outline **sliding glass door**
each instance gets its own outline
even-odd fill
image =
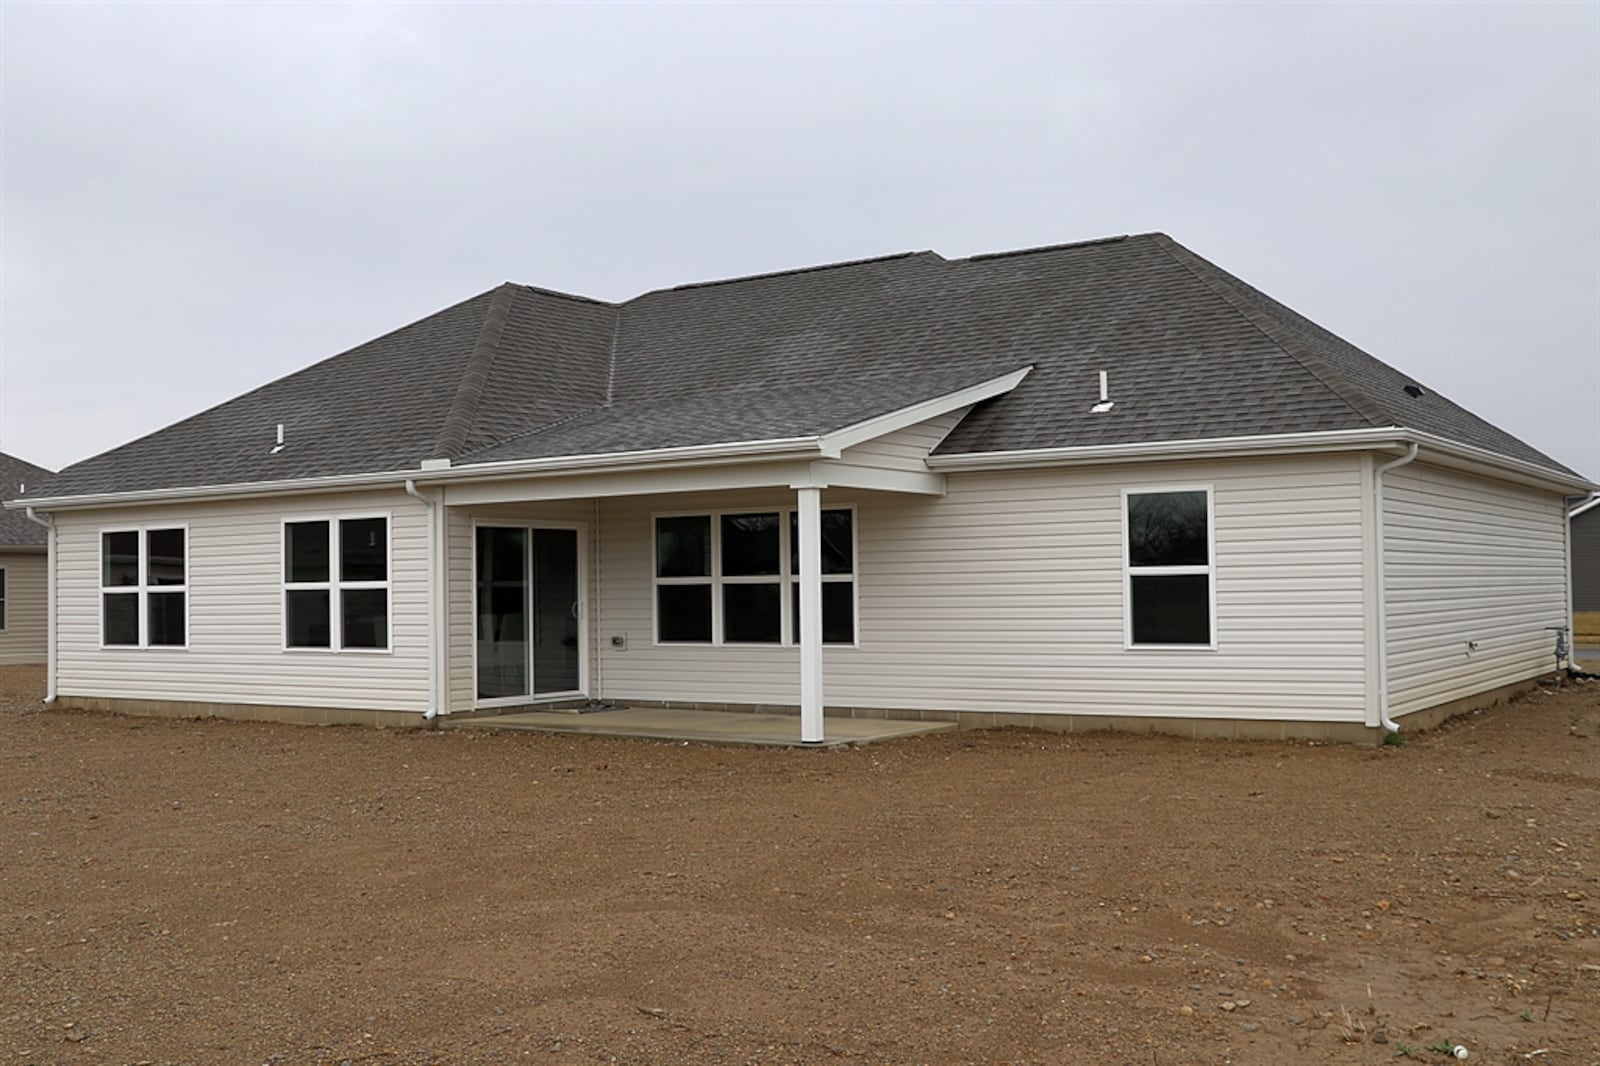
[[[579,537],[577,529],[477,526],[475,537],[475,562],[477,618],[477,694],[480,701],[581,693],[583,648]]]
[[[576,692],[580,687],[580,653],[581,635],[577,531],[569,529],[532,529],[531,533],[533,625],[533,691],[535,695]]]

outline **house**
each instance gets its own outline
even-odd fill
[[[1365,737],[1503,696],[1549,667],[1550,633],[1568,615],[1564,496],[1593,489],[1584,478],[1157,233],[958,259],[921,252],[654,291],[618,304],[508,283],[66,470],[21,500],[53,520],[56,623],[51,693],[78,708],[392,724],[582,701],[797,710],[802,739],[820,741],[828,714],[1234,735]]]
[[[1580,504],[1569,513],[1570,521],[1572,603],[1575,612],[1600,614],[1600,498],[1594,498]]]
[[[47,531],[43,526],[29,519],[24,512],[0,509],[0,665],[41,664],[46,660],[47,638]],[[51,471],[0,452],[0,502],[22,495],[29,486],[40,484],[51,475]]]

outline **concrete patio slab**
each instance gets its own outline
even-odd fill
[[[954,729],[955,723],[861,718],[824,718],[824,740],[819,744],[802,744],[799,718],[792,715],[771,715],[695,710],[626,707],[583,714],[557,711],[525,712],[445,722],[443,728],[456,729],[537,731],[684,741],[718,744],[790,747],[830,747],[859,745]]]

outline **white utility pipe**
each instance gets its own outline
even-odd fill
[[[1401,727],[1389,716],[1389,690],[1386,597],[1384,505],[1384,472],[1410,463],[1418,457],[1419,445],[1413,442],[1404,456],[1378,466],[1375,471],[1376,551],[1376,573],[1378,596],[1379,712],[1380,724],[1391,733],[1398,733]]]
[[[32,505],[24,509],[25,517],[48,529],[47,554],[47,691],[44,704],[48,706],[57,699],[57,578],[56,574],[57,530],[52,516],[36,514]]]
[[[408,494],[422,501],[426,507],[428,527],[427,544],[427,584],[428,622],[427,630],[428,650],[428,701],[423,720],[432,721],[439,714],[440,708],[438,699],[440,668],[438,637],[438,563],[439,556],[435,518],[438,504],[434,498],[419,491],[413,478],[405,480],[405,489]]]

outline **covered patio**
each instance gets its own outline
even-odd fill
[[[449,460],[430,460],[406,489],[429,506],[430,712],[464,728],[527,728],[757,744],[849,744],[932,731],[947,723],[825,716],[824,661],[847,669],[861,661],[860,524],[900,501],[942,497],[946,479],[926,466],[928,452],[974,403],[1010,390],[1026,375],[1026,368],[904,406],[820,437],[769,440],[616,454],[515,462],[501,474],[492,462],[475,464],[471,480],[457,480]],[[557,709],[596,700],[626,709],[576,716]],[[777,706],[798,710],[798,715],[760,713]]]
[[[476,730],[548,732],[733,745],[780,747],[838,747],[855,746],[956,729],[954,722],[907,721],[878,718],[824,718],[821,741],[802,741],[793,715],[747,713],[668,708],[620,707],[583,713],[569,710],[529,711],[448,721],[444,728]]]

